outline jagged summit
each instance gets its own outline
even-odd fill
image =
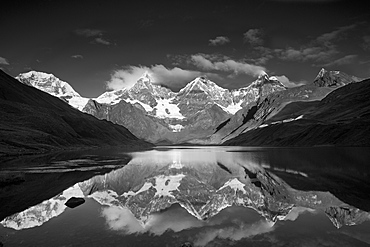
[[[327,74],[327,70],[325,68],[321,68],[321,69],[316,77],[317,78],[323,77],[326,72]]]
[[[49,78],[53,77],[57,78],[52,74],[38,71],[28,71],[30,72],[23,73],[18,76],[20,76],[27,77],[25,78],[30,77],[45,78]]]
[[[352,76],[340,71],[329,71],[323,68],[319,71],[319,72],[314,81],[313,84],[320,87],[338,87],[346,85],[350,83],[361,81],[363,79],[353,76]]]
[[[224,92],[228,89],[225,89],[217,85],[217,84],[210,80],[205,76],[201,76],[194,79],[194,80],[190,82],[183,88],[179,91],[178,95],[186,95],[192,92],[202,92],[214,95],[218,92]]]

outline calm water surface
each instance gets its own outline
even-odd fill
[[[102,150],[62,153],[44,156],[33,156],[0,161],[0,242],[5,246],[185,246],[251,246],[370,246],[370,148],[337,148],[331,147],[309,148],[257,148],[235,147],[159,147],[149,151],[128,153],[121,150]],[[70,197],[84,198],[86,202],[74,208],[68,208],[65,204]]]

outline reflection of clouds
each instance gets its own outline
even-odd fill
[[[290,169],[284,168],[272,167],[269,165],[264,164],[264,165],[261,166],[266,169],[271,169],[273,171],[277,171],[284,172],[297,175],[300,175],[304,177],[308,177],[309,176],[305,173],[298,171]]]
[[[161,235],[168,230],[176,232],[195,227],[203,227],[206,223],[199,220],[192,216],[183,209],[181,208],[176,209],[168,210],[162,213],[157,213],[150,215],[148,220],[145,224],[141,224],[130,211],[130,210],[126,208],[118,207],[112,206],[114,207],[105,208],[102,210],[102,214],[106,219],[108,225],[110,229],[119,231],[121,230],[128,234],[149,232],[155,235]]]
[[[242,223],[238,226],[229,227],[218,229],[210,229],[203,232],[199,234],[196,238],[195,243],[194,241],[195,246],[205,246],[210,242],[217,238],[235,240],[237,241],[241,239],[251,237],[260,234],[269,232],[274,230],[274,223],[262,220],[258,222],[253,224],[244,224]]]
[[[285,220],[295,221],[298,217],[301,214],[306,212],[315,213],[317,212],[313,209],[302,207],[294,207],[285,217],[280,220]]]
[[[161,235],[167,230],[171,230],[175,232],[179,232],[186,229],[197,227],[201,227],[205,225],[205,223],[197,219],[191,215],[186,211],[180,208],[173,210],[168,210],[164,212],[151,215],[147,224],[146,223],[146,228],[152,233],[156,235]]]
[[[102,210],[102,214],[106,219],[108,226],[113,230],[124,230],[127,234],[144,232],[145,230],[144,229],[139,222],[131,212],[127,208],[123,208],[114,206],[112,207],[105,208]]]
[[[205,246],[210,242],[217,238],[223,239],[238,240],[269,232],[274,230],[274,222],[264,220],[260,220],[252,224],[246,224],[238,219],[231,220],[233,226],[229,226],[224,228],[213,228],[229,221],[230,221],[230,217],[219,217],[219,219],[211,219],[208,221],[201,221],[197,219],[180,207],[171,209],[163,212],[150,215],[148,222],[145,225],[140,223],[127,208],[117,207],[113,206],[102,210],[102,214],[105,218],[110,229],[118,231],[122,231],[126,234],[148,233],[156,235],[161,235],[168,230],[176,232],[192,228],[209,227],[213,227],[203,231],[197,235],[194,242],[195,246]]]

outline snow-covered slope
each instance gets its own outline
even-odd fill
[[[72,106],[80,110],[84,107],[89,99],[80,96],[67,82],[63,81],[56,77],[52,74],[42,72],[32,71],[27,72],[19,74],[16,78],[21,82],[27,85],[32,86],[40,90],[48,93],[52,95],[60,98],[68,102]]]

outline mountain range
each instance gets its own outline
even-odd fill
[[[104,120],[99,120],[72,107],[62,100],[28,85],[23,84],[18,81],[1,70],[0,72],[0,156],[12,154],[13,155],[29,153],[44,152],[57,149],[64,149],[94,147],[112,145],[120,145],[128,147],[150,147],[150,144],[137,138],[124,127]],[[55,85],[62,85],[63,89],[57,92],[63,95],[73,92],[70,86],[54,80]],[[52,85],[48,88],[54,90],[53,84],[46,83],[46,85]]]
[[[293,138],[285,141],[269,141],[265,138],[254,137],[260,141],[252,142],[250,138],[233,140],[243,133],[256,133],[260,131],[265,131],[267,136],[272,136],[267,132],[273,127],[300,124],[310,118],[309,127],[305,127],[308,131],[313,133],[311,125],[312,121],[322,121],[321,117],[332,118],[335,122],[338,116],[330,116],[330,112],[313,115],[308,114],[313,111],[321,112],[326,104],[325,97],[332,97],[331,93],[339,88],[363,80],[339,71],[328,71],[322,69],[313,82],[298,87],[288,88],[274,76],[269,76],[264,71],[256,80],[246,87],[230,90],[220,87],[206,77],[199,77],[188,83],[178,92],[173,92],[168,88],[155,83],[149,73],[144,73],[131,88],[105,92],[98,97],[89,99],[82,97],[67,83],[62,81],[51,74],[33,71],[19,75],[15,77],[24,84],[32,86],[58,97],[83,112],[88,113],[100,119],[104,119],[125,127],[137,137],[156,144],[182,144],[186,143],[199,144],[256,145],[315,145],[314,138],[306,143]],[[319,144],[345,144],[345,142],[336,142],[329,136]],[[348,145],[362,145],[363,141],[353,141]],[[332,102],[331,105],[341,105],[343,102]],[[367,86],[357,86],[364,89],[363,95],[367,89]],[[279,131],[286,132],[285,126]],[[364,106],[367,98],[362,98]],[[315,111],[313,107],[321,107]],[[366,107],[361,110],[366,111]]]

